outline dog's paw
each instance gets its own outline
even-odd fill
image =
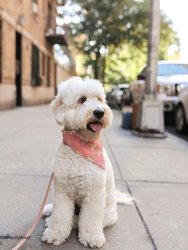
[[[46,204],[43,209],[42,214],[44,217],[47,217],[51,215],[52,213],[53,208],[53,204],[49,203],[50,204]]]
[[[42,237],[42,241],[52,244],[56,246],[57,246],[64,242],[68,237],[65,233],[66,232],[64,232],[60,230],[55,230],[50,228],[46,228],[44,232]]]
[[[88,247],[88,246],[92,248],[101,248],[105,243],[105,238],[103,232],[101,233],[96,234],[87,232],[83,234],[80,234],[79,236],[79,240],[82,245],[86,247]]]
[[[109,209],[105,211],[105,214],[103,224],[103,228],[109,227],[112,226],[117,222],[118,218],[117,212],[116,209]]]
[[[113,217],[113,218],[106,217],[104,220],[103,224],[103,228],[110,227],[116,224],[117,220],[117,217]]]

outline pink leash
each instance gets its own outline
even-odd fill
[[[48,197],[49,192],[53,177],[53,175],[52,173],[48,184],[48,185],[43,201],[39,211],[32,225],[25,235],[25,237],[21,240],[20,240],[16,246],[11,249],[13,250],[18,250],[26,241],[31,235],[36,227],[42,215],[42,212]]]

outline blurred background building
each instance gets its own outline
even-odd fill
[[[28,1],[22,0],[6,1],[0,0],[0,110],[11,108],[18,106],[23,106],[34,105],[44,103],[48,103],[53,97],[55,93],[55,89],[57,82],[69,77],[69,72],[65,71],[60,63],[55,59],[53,45],[57,44],[66,46],[67,44],[63,33],[57,33],[56,18],[56,8],[58,3],[54,0],[32,0]]]

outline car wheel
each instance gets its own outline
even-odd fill
[[[176,130],[180,133],[186,132],[185,131],[187,127],[185,116],[185,114],[183,106],[179,106],[177,109],[176,114]]]

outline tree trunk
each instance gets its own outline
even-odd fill
[[[104,86],[105,83],[105,74],[106,62],[106,58],[105,55],[102,59],[102,76],[101,79]]]
[[[95,54],[96,56],[96,58],[94,62],[94,77],[95,79],[99,79],[99,72],[98,65],[99,67],[100,54],[98,50]]]

